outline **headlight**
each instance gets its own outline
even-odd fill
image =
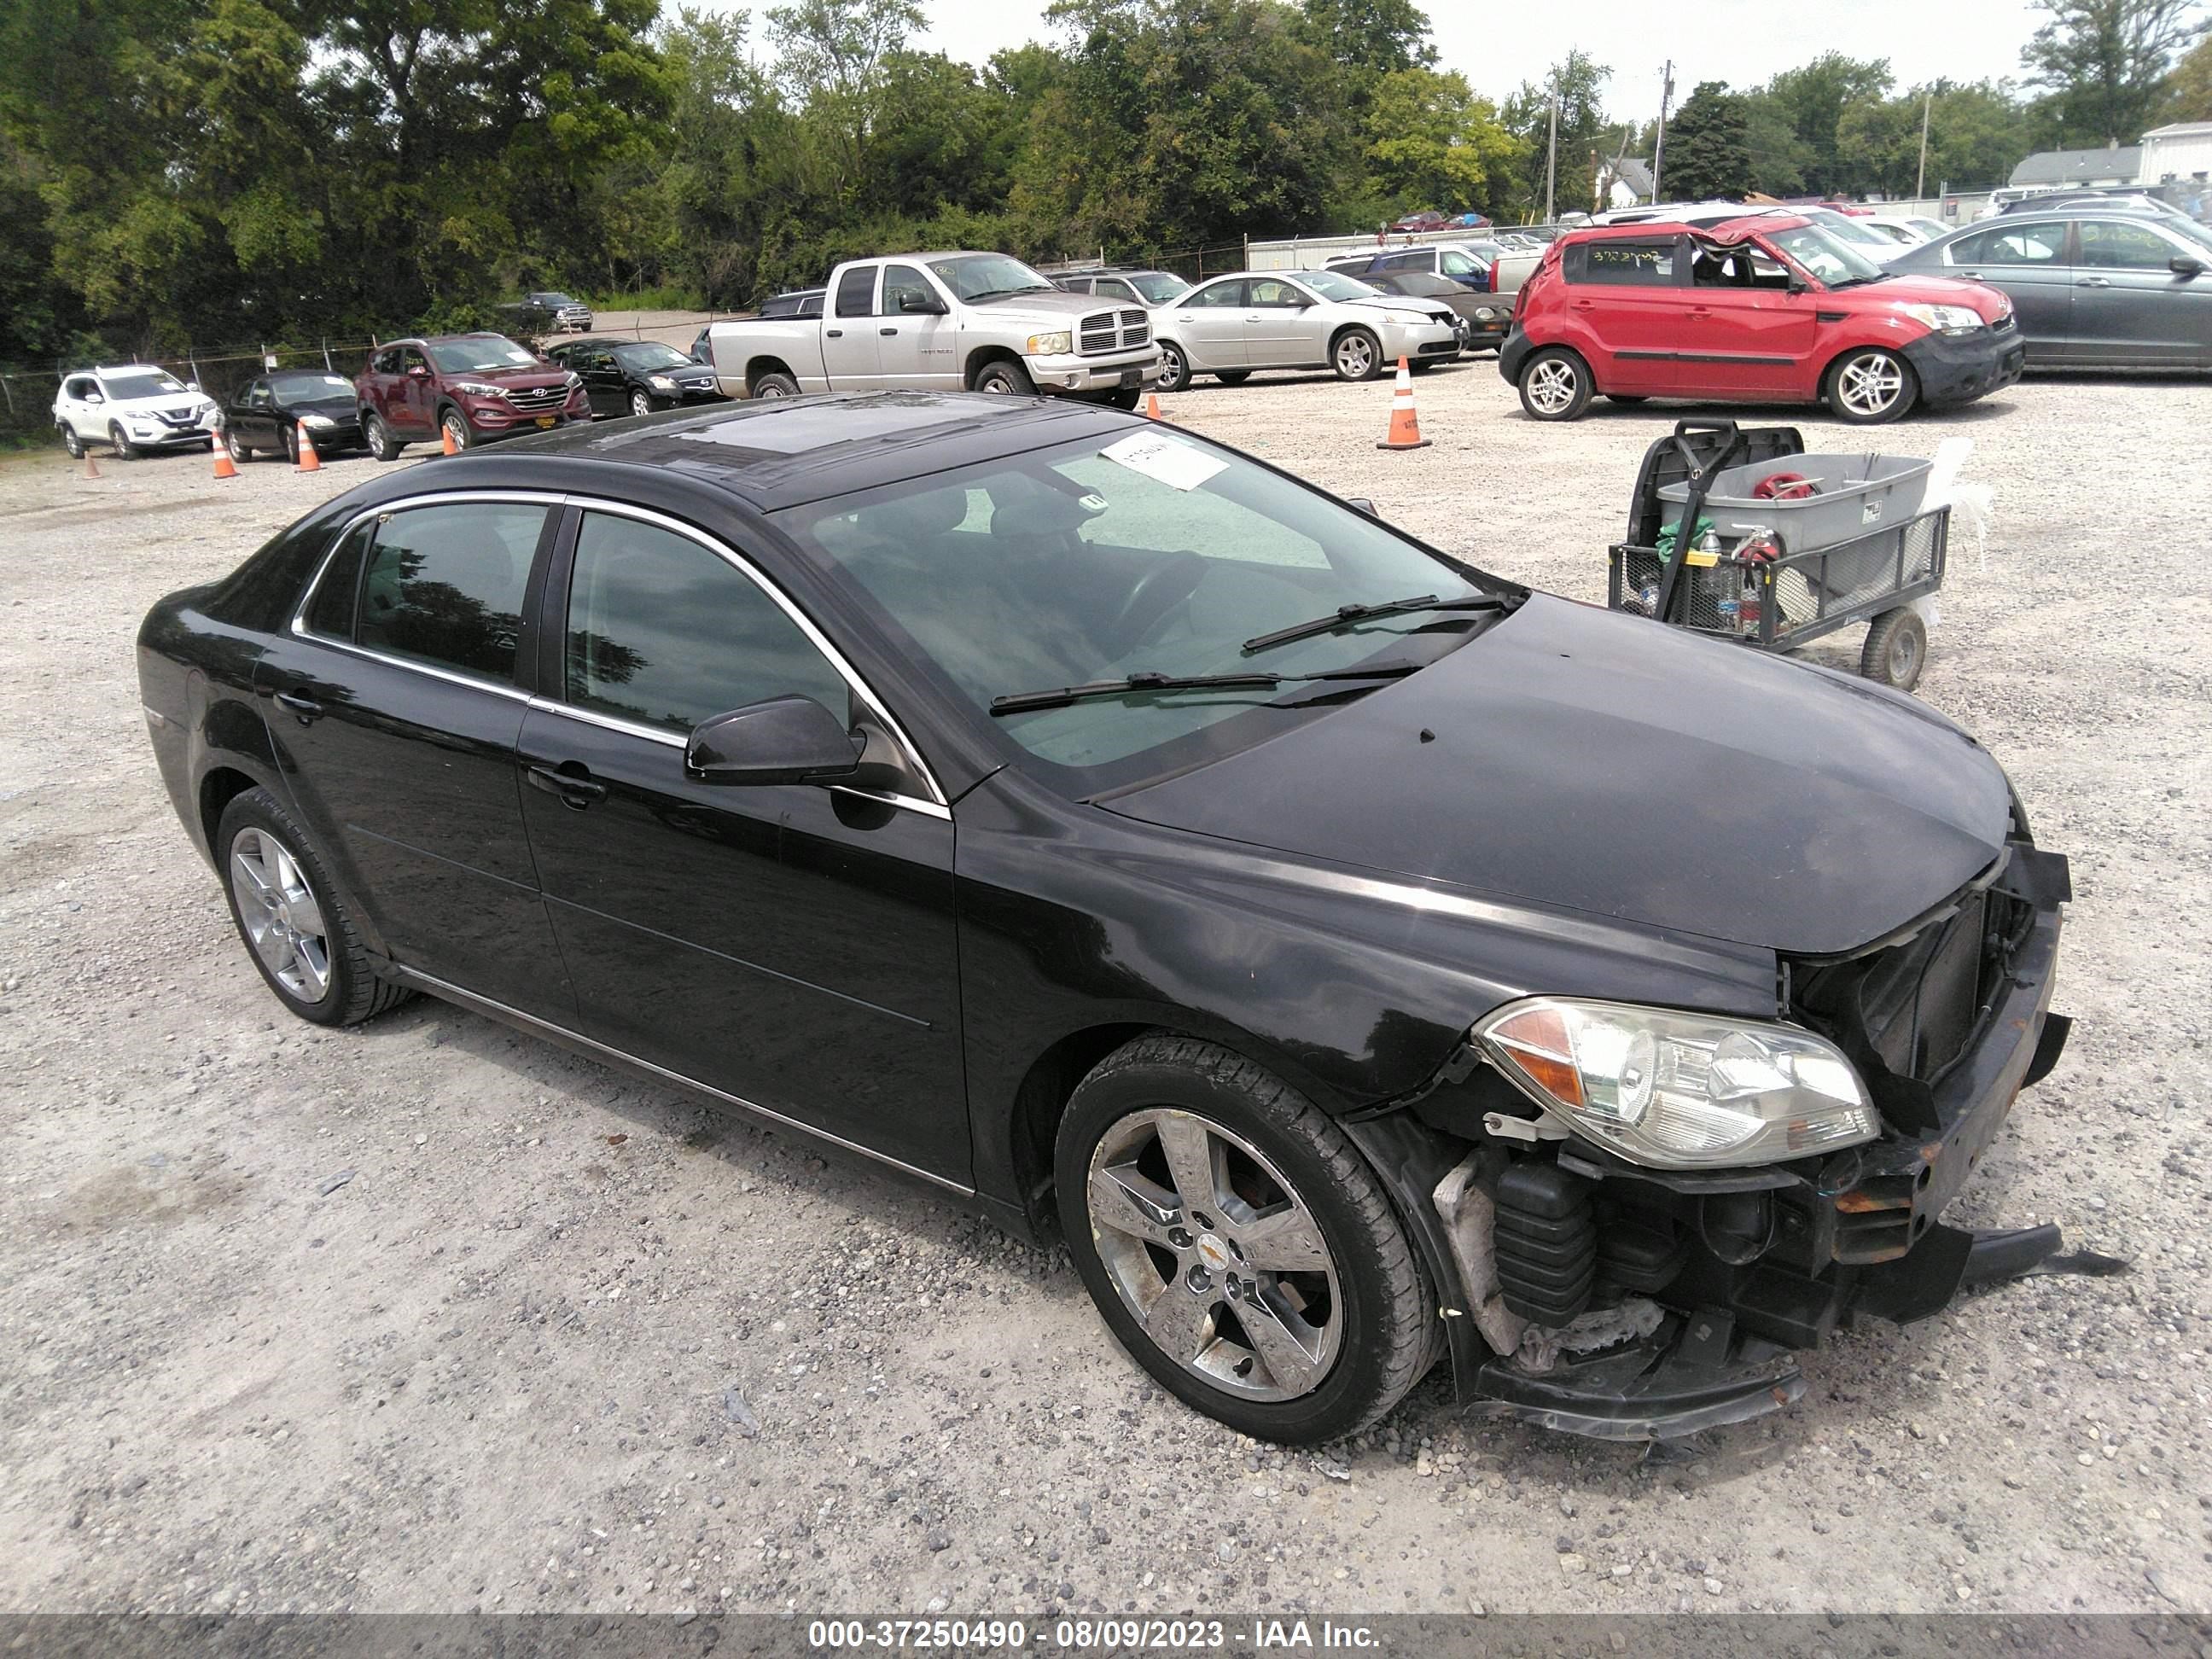
[[[1030,355],[1064,355],[1073,350],[1072,334],[1064,331],[1056,332],[1033,335],[1028,337],[1025,352]]]
[[[1484,322],[1494,321],[1498,314],[1494,308],[1487,307],[1478,307],[1474,314],[1477,319]]]
[[[301,417],[305,425],[313,429],[326,429],[333,427],[337,423],[331,417],[315,414],[309,414]]]
[[[1507,1076],[1578,1132],[1635,1163],[1654,1167],[1686,1168],[1759,1164],[1814,1155],[1877,1139],[1881,1123],[1853,1067],[1834,1046],[1802,1028],[1610,1003],[1538,998],[1510,1004],[1479,1024],[1474,1034]]]
[[[566,375],[563,384],[572,392],[581,387],[583,383],[580,375],[571,372]]]
[[[1969,307],[1930,304],[1903,304],[1897,308],[1902,314],[1920,322],[1932,331],[1952,336],[1966,335],[1985,325],[1979,315]]]
[[[674,392],[678,390],[677,383],[668,376],[657,374],[649,377],[649,385],[655,389],[665,392]]]
[[[482,396],[505,396],[504,388],[494,384],[472,380],[461,380],[453,383],[453,390],[465,395]]]
[[[1422,313],[1386,309],[1384,315],[1385,320],[1401,326],[1419,326],[1435,320],[1431,316]]]

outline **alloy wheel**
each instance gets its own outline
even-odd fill
[[[1571,364],[1556,358],[1539,364],[1528,373],[1528,400],[1540,411],[1547,415],[1561,413],[1572,404],[1577,391],[1575,371]]]
[[[1314,1212],[1275,1166],[1250,1143],[1217,1122],[1184,1109],[1158,1109],[1133,1112],[1115,1122],[1091,1154],[1085,1197],[1093,1242],[1117,1293],[1160,1352],[1214,1388],[1255,1400],[1286,1401],[1309,1395],[1327,1378],[1342,1346],[1344,1316],[1337,1268]]]
[[[237,429],[234,427],[226,427],[223,435],[224,447],[234,463],[244,463],[249,457],[249,453],[240,441]]]
[[[457,412],[448,411],[441,422],[443,432],[451,439],[456,451],[466,451],[471,446],[471,434],[466,423]]]
[[[291,851],[266,830],[251,826],[240,830],[231,843],[230,872],[238,914],[251,945],[271,977],[292,995],[305,1003],[319,1003],[329,992],[332,972],[323,912],[303,866]]]
[[[1188,362],[1179,349],[1170,343],[1164,343],[1159,346],[1160,362],[1157,386],[1159,390],[1172,392],[1180,389],[1188,378]]]
[[[642,391],[634,391],[630,398],[630,412],[635,416],[641,417],[653,412],[653,405],[649,396]]]
[[[1364,380],[1372,372],[1375,362],[1375,349],[1364,335],[1351,334],[1340,342],[1336,349],[1336,367],[1341,377],[1349,380]]]
[[[1867,352],[1847,360],[1838,374],[1835,395],[1849,412],[1866,418],[1881,416],[1894,406],[1903,392],[1905,382],[1902,368],[1885,352]]]

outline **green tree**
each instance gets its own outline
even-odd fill
[[[1552,133],[1552,106],[1555,95],[1559,103],[1557,170],[1553,195],[1556,211],[1589,209],[1593,200],[1595,158],[1601,149],[1610,153],[1604,138],[1613,130],[1604,113],[1601,99],[1613,71],[1577,47],[1548,70],[1540,82],[1523,82],[1504,105],[1501,121],[1519,143],[1519,155],[1495,204],[1496,213],[1533,218],[1543,212]]]
[[[1416,69],[1432,69],[1437,61],[1428,15],[1410,0],[1303,0],[1300,34],[1339,65],[1371,78]]]
[[[1751,189],[1753,170],[1745,98],[1729,90],[1726,82],[1707,82],[1698,84],[1667,129],[1662,183],[1668,196],[1687,199],[1739,199]]]
[[[1402,211],[1431,206],[1454,210],[1483,203],[1492,180],[1505,179],[1521,155],[1522,142],[1502,125],[1490,100],[1475,96],[1462,75],[1409,67],[1387,74],[1376,83],[1365,125],[1364,154],[1371,177],[1370,191]]]
[[[2108,143],[2133,143],[2160,113],[2168,94],[2165,83],[2175,55],[2197,40],[2205,25],[2193,20],[2197,0],[2038,0],[2037,9],[2048,17],[2021,52],[2031,82],[2047,89],[2042,112],[2047,129],[2060,143],[2093,147]]]
[[[2189,122],[2212,120],[2212,36],[2202,40],[2179,60],[2165,86],[2166,105],[2163,118],[2167,121]]]
[[[1887,59],[1858,60],[1837,52],[1827,52],[1799,68],[1774,75],[1765,89],[1763,100],[1754,94],[1747,112],[1753,123],[1754,168],[1759,188],[1776,194],[1791,193],[1789,187],[1778,188],[1765,181],[1780,171],[1767,147],[1779,137],[1761,118],[1759,105],[1765,101],[1785,125],[1791,144],[1787,163],[1801,176],[1802,190],[1819,194],[1849,192],[1863,188],[1841,162],[1838,135],[1847,113],[1876,108],[1888,94],[1893,81]]]

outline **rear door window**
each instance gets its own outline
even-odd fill
[[[1954,267],[1989,266],[2029,266],[2062,264],[2065,261],[2066,223],[2062,221],[1996,226],[1956,239],[1945,249],[1946,262]]]
[[[1236,308],[1243,304],[1246,284],[1240,281],[1231,280],[1209,284],[1183,297],[1180,304],[1185,307],[1205,308]]]
[[[362,574],[355,638],[364,647],[491,682],[513,682],[525,590],[548,512],[544,506],[511,502],[452,502],[396,512],[378,525]]]
[[[1579,269],[1568,264],[1565,273],[1570,282],[1589,284],[1629,286],[1672,286],[1675,283],[1676,245],[1673,237],[1662,240],[1610,240],[1582,244]]]
[[[840,278],[837,285],[836,314],[840,317],[861,317],[872,315],[878,268],[874,264],[851,268]]]

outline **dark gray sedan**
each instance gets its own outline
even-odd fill
[[[2012,298],[2033,367],[2212,369],[2212,232],[2185,220],[2072,207],[2042,215],[2021,213],[1984,222],[1908,252],[1887,264],[1891,272],[1967,277],[2001,289]]]

